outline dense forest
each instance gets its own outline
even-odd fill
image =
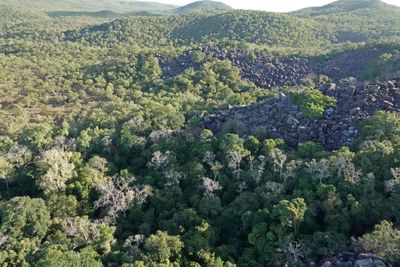
[[[148,2],[49,0],[5,0],[0,2],[0,266],[74,267],[78,266],[185,267],[320,266],[345,250],[354,254],[365,253],[369,266],[400,266],[400,7],[391,6],[377,0],[340,0],[325,6],[286,13],[234,10],[222,3],[206,1],[179,7]]]

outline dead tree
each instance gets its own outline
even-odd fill
[[[118,217],[120,213],[125,211],[129,209],[132,205],[137,204],[141,204],[145,202],[146,198],[150,195],[151,191],[148,186],[141,186],[135,185],[131,186],[131,184],[134,180],[134,178],[127,179],[117,176],[115,176],[108,182],[97,185],[97,189],[100,195],[99,199],[94,203],[94,210],[97,210],[103,207],[105,215],[101,220],[105,223],[110,224],[115,224]]]

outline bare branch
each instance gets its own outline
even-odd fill
[[[101,208],[105,208],[105,216],[101,219],[105,222],[109,224],[115,224],[116,221],[120,213],[125,211],[135,204],[141,204],[145,202],[146,198],[150,195],[151,191],[149,187],[145,186],[130,186],[130,183],[135,179],[133,178],[127,180],[115,175],[109,182],[100,184],[97,186],[97,190],[99,191],[101,195],[99,199],[94,203],[94,210]]]
[[[206,197],[212,197],[214,196],[214,192],[222,189],[222,187],[219,183],[219,182],[214,180],[207,177],[202,177],[201,180],[202,181],[201,188],[203,191],[203,196]]]

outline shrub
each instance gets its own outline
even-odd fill
[[[321,118],[324,112],[327,107],[336,106],[336,100],[332,97],[325,95],[317,89],[309,88],[305,90],[300,92],[295,92],[291,93],[291,100],[298,106],[305,116],[311,119],[317,119]]]
[[[361,249],[365,251],[370,251],[377,254],[382,257],[384,257],[390,261],[399,263],[400,259],[400,232],[398,229],[394,228],[392,223],[388,221],[384,220],[377,225],[372,233],[368,233],[364,235],[358,239],[358,243]]]
[[[298,150],[298,154],[303,158],[314,158],[323,152],[324,152],[324,149],[322,145],[321,144],[310,141],[307,142],[299,144]]]

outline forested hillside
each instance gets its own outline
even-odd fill
[[[146,2],[102,1],[5,0],[0,3],[0,266],[86,267],[103,266],[145,267],[364,266],[400,266],[400,40],[400,9],[375,0],[340,0],[326,6],[286,13],[234,10],[218,2],[204,1],[181,7]]]
[[[342,0],[324,7],[308,10],[304,10],[292,13],[293,15],[305,18],[312,18],[319,24],[327,24],[327,29],[336,33],[333,42],[364,42],[373,39],[379,40],[385,39],[387,40],[399,36],[400,21],[399,18],[400,10],[398,7],[389,5],[377,0],[365,0],[361,1],[353,0]]]
[[[127,41],[145,46],[151,44],[146,42],[139,42],[135,33],[148,32],[149,20],[153,19],[151,25],[155,28],[150,30],[151,35],[157,36],[161,33],[164,37],[158,44],[159,46],[204,43],[226,40],[251,43],[281,49],[320,50],[328,49],[334,46],[344,47],[350,43],[361,44],[382,41],[398,41],[400,25],[400,8],[391,6],[379,1],[364,1],[341,0],[325,7],[308,10],[304,10],[288,14],[280,14],[252,11],[233,11],[215,15],[204,13],[197,16],[191,15],[187,17],[178,16],[170,17],[167,22],[163,19],[137,17],[133,18],[116,20],[100,28],[96,26],[78,30],[79,34],[67,32],[68,40],[72,40],[105,46],[120,44]],[[168,33],[162,30],[168,26]]]
[[[176,9],[174,11],[181,14],[188,13],[221,13],[229,11],[233,10],[232,9],[231,7],[221,2],[209,1],[197,1]]]

